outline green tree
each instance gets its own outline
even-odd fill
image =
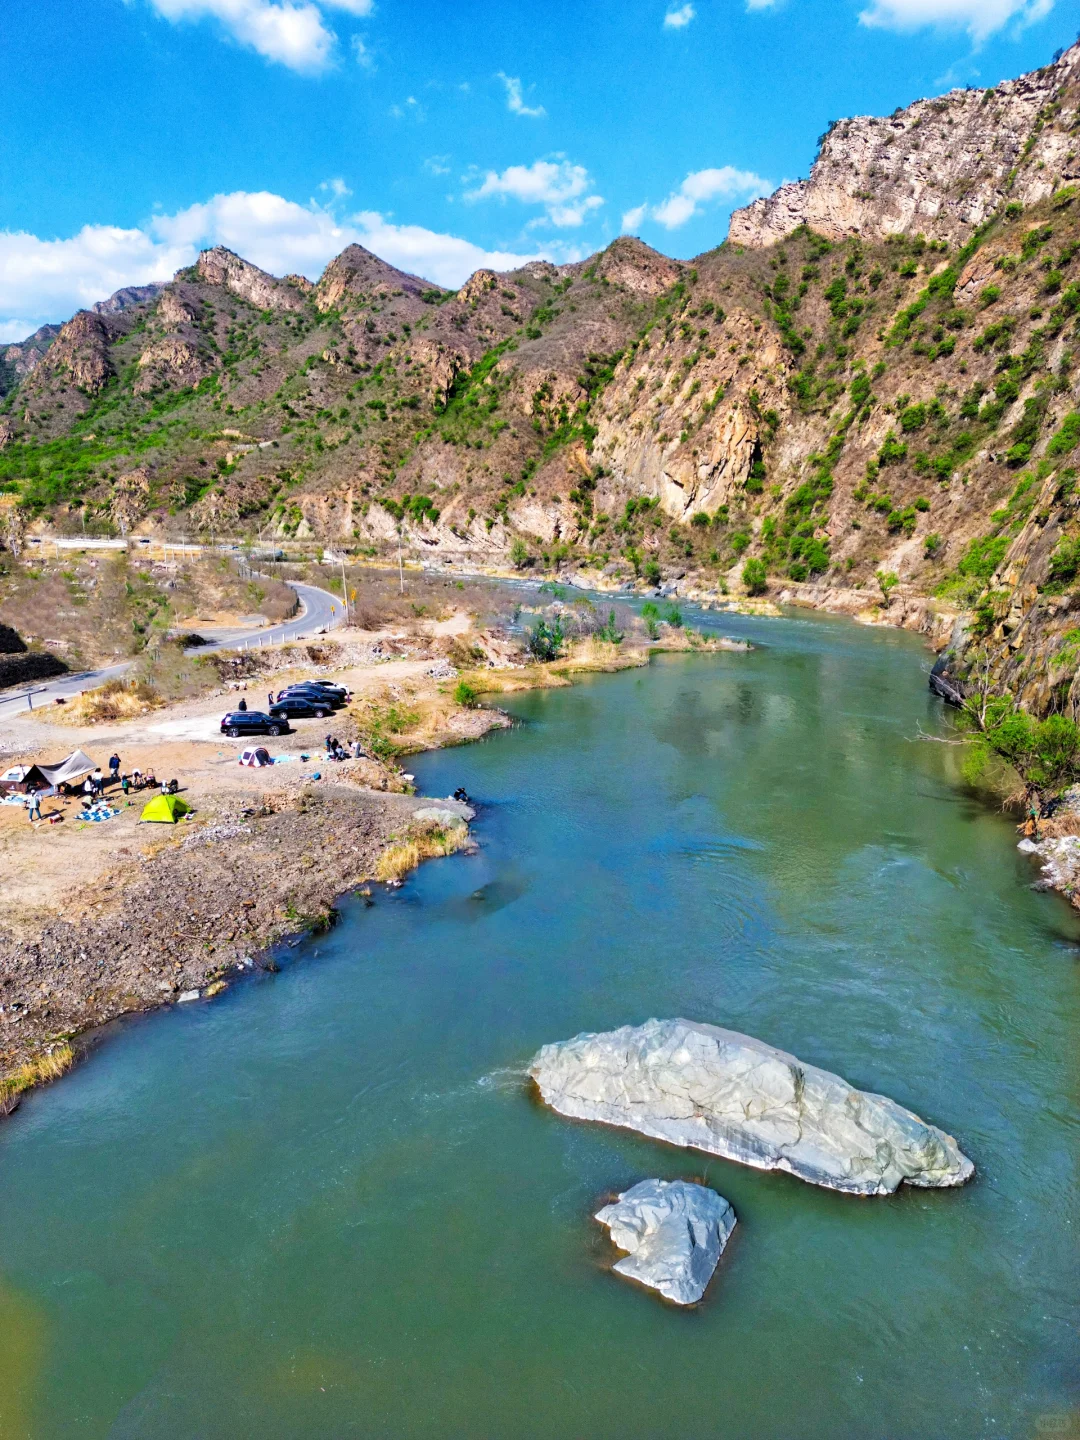
[[[970,697],[963,708],[966,721],[976,733],[975,757],[994,755],[1010,766],[1020,778],[1025,806],[1041,811],[1051,796],[1080,778],[1080,726],[1066,716],[1055,714],[1038,721],[1020,709],[1012,696],[988,696],[984,693]]]
[[[560,620],[556,618],[550,623],[540,620],[530,633],[527,643],[527,649],[534,658],[543,662],[555,660],[561,652],[565,637]]]
[[[885,572],[879,569],[875,575],[882,593],[883,599],[888,602],[892,591],[896,588],[899,583],[898,576],[893,572]]]
[[[526,566],[530,558],[528,547],[520,537],[514,540],[510,548],[509,556],[513,567],[520,570]]]
[[[658,638],[660,613],[659,609],[651,600],[642,605],[641,614],[649,639],[654,641]]]

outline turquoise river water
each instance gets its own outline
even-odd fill
[[[963,788],[954,749],[918,738],[949,726],[926,689],[927,652],[910,636],[811,617],[725,620],[722,628],[760,642],[752,655],[658,657],[649,667],[511,701],[521,725],[473,747],[420,758],[417,782],[435,796],[462,784],[481,801],[478,854],[432,863],[369,909],[346,899],[337,929],[288,951],[280,972],[237,985],[217,1001],[132,1021],[63,1082],[32,1097],[0,1131],[0,1435],[5,1440],[304,1440],[308,1437],[722,1437],[731,1440],[1077,1435],[1079,921],[1060,898],[1036,893],[1010,823]],[[979,1170],[967,1188],[860,1200],[556,1116],[530,1098],[521,1071],[543,1041],[675,1014],[744,1030],[894,1098],[954,1133]],[[732,1201],[740,1222],[702,1306],[679,1312],[610,1273],[611,1245],[591,1215],[605,1196],[648,1176],[703,1178]]]

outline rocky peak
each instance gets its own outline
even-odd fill
[[[662,293],[678,280],[684,269],[680,263],[661,254],[634,237],[623,236],[615,240],[593,262],[596,277],[643,295],[655,296]]]
[[[133,307],[156,299],[167,287],[162,283],[150,283],[145,285],[122,287],[105,300],[97,302],[90,308],[99,315],[115,315]]]
[[[207,284],[221,286],[262,310],[302,310],[304,305],[304,298],[290,286],[243,259],[227,248],[219,246],[202,252],[199,256],[196,267],[199,278]]]
[[[921,100],[887,117],[858,117],[833,124],[823,138],[809,178],[787,184],[732,215],[729,241],[756,248],[776,243],[803,224],[833,240],[855,235],[874,241],[896,233],[921,233],[928,238],[962,245],[979,225],[1010,199],[1029,205],[1047,197],[1063,182],[1080,178],[1080,160],[1073,127],[1080,102],[1080,41],[1050,65],[988,90],[957,89],[935,99]]]
[[[473,274],[458,291],[457,300],[463,304],[475,304],[482,300],[486,295],[495,290],[499,284],[499,277],[495,272],[488,269],[480,269]]]
[[[351,244],[329,263],[315,289],[315,302],[320,311],[346,308],[350,299],[357,301],[403,294],[415,297],[440,288],[421,278],[402,271],[382,260],[358,244]]]

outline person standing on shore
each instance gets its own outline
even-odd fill
[[[121,759],[115,751],[110,757],[108,762],[108,766],[110,774],[110,782],[115,783],[119,777],[121,763]]]
[[[27,793],[26,804],[28,812],[28,818],[31,823],[41,819],[40,804],[40,794],[37,788],[33,787]]]

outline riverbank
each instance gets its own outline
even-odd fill
[[[76,800],[46,802],[43,813],[61,815],[61,823],[30,826],[18,806],[0,809],[0,1114],[12,1109],[22,1091],[64,1073],[99,1028],[125,1015],[217,994],[237,975],[271,963],[266,954],[291,937],[329,925],[337,899],[371,881],[396,881],[423,860],[467,846],[470,807],[417,795],[401,762],[409,755],[470,742],[510,723],[503,711],[477,703],[485,695],[570,685],[574,676],[647,666],[651,653],[746,651],[744,643],[665,626],[660,640],[616,643],[592,636],[574,642],[559,659],[541,664],[501,633],[477,629],[460,611],[445,619],[375,636],[344,631],[308,650],[308,664],[351,688],[354,701],[327,724],[343,742],[359,739],[368,753],[360,759],[332,763],[319,753],[322,739],[297,733],[271,742],[276,764],[257,770],[236,765],[242,742],[230,742],[218,733],[218,717],[232,690],[110,724],[71,726],[69,709],[7,724],[4,744],[9,762],[33,759],[43,743],[77,745],[95,757],[116,748],[126,770],[153,768],[160,778],[176,774],[193,814],[175,828],[139,825],[141,801],[118,802],[118,813],[102,825],[84,823]],[[287,653],[264,656],[275,686],[294,677]],[[271,681],[262,673],[233,682],[255,688]]]

